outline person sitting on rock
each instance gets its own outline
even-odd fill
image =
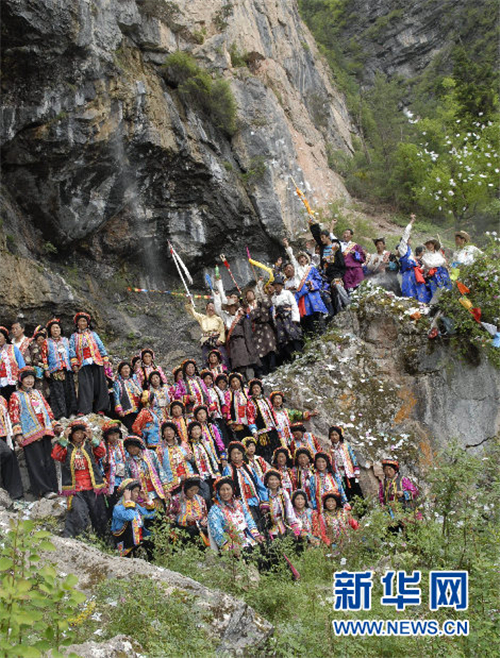
[[[96,534],[102,538],[106,536],[107,524],[107,519],[104,495],[107,489],[98,462],[106,453],[106,447],[100,439],[92,436],[92,432],[84,421],[77,419],[68,426],[63,435],[55,444],[52,451],[52,459],[61,462],[62,484],[62,494],[67,497],[68,505],[63,536],[68,537],[76,537],[84,532],[88,525],[89,519]]]
[[[73,371],[78,373],[78,411],[79,415],[89,414],[93,411],[102,415],[109,409],[109,399],[108,388],[104,369],[104,365],[108,360],[108,354],[98,334],[91,330],[91,316],[85,312],[78,312],[74,317],[76,330],[71,336],[69,344],[69,352]]]
[[[53,437],[60,434],[63,429],[59,422],[55,420],[51,409],[41,392],[34,389],[35,379],[35,370],[30,366],[26,366],[19,371],[18,376],[19,382],[17,391],[12,394],[9,403],[9,413],[16,442],[23,447],[30,481],[30,490],[33,495],[40,497],[44,495],[48,498],[57,498],[57,480],[54,462],[51,456],[52,446],[51,442]]]
[[[23,497],[23,488],[19,466],[16,454],[14,450],[12,441],[13,431],[8,411],[8,405],[6,399],[0,395],[0,471],[3,489],[6,489],[11,499],[16,500]]]
[[[111,529],[115,542],[116,547],[121,557],[132,557],[141,546],[145,549],[148,560],[153,559],[153,547],[151,539],[152,536],[145,523],[149,520],[153,520],[155,516],[155,504],[149,497],[147,492],[142,489],[141,481],[128,478],[121,483],[117,494],[122,497],[114,507],[113,511]]]
[[[207,532],[208,516],[207,506],[204,499],[199,493],[201,483],[199,477],[193,476],[184,480],[182,484],[181,491],[173,497],[169,510],[169,516],[173,522],[176,528],[188,533],[190,539],[194,541],[197,537],[201,537],[205,546],[208,542]]]

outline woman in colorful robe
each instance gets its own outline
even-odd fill
[[[260,530],[262,530],[262,515],[268,511],[268,496],[263,481],[246,461],[245,456],[246,453],[244,444],[235,440],[229,444],[228,450],[229,464],[226,465],[222,473],[223,476],[228,476],[233,480],[235,496],[243,501],[250,511],[255,522]]]
[[[18,373],[26,365],[23,357],[19,349],[15,346],[10,344],[9,331],[6,327],[0,325],[0,394],[9,402],[11,394],[15,392],[18,379]]]
[[[103,414],[109,407],[109,394],[103,365],[108,362],[107,352],[98,334],[91,330],[91,318],[89,314],[84,312],[80,312],[75,315],[74,320],[76,330],[71,336],[69,343],[69,349],[71,364],[73,371],[78,374],[78,413],[84,415],[94,412]]]
[[[121,557],[132,557],[139,547],[143,547],[150,561],[153,556],[152,546],[150,542],[151,533],[146,526],[146,522],[155,518],[155,507],[154,503],[141,488],[141,481],[128,478],[121,483],[117,493],[121,497],[113,510],[111,529],[115,542],[116,547]],[[139,498],[143,504],[138,504]]]
[[[208,514],[208,525],[211,537],[220,551],[229,551],[238,557],[249,553],[259,544],[263,543],[264,539],[257,527],[247,507],[236,498],[234,481],[229,477],[223,477],[216,480],[215,485],[216,499]]]
[[[161,423],[159,417],[153,410],[154,394],[144,389],[141,399],[142,408],[132,426],[132,430],[135,435],[141,437],[144,441],[147,448],[152,450],[156,450],[161,440]]]
[[[152,371],[149,376],[148,382],[149,386],[149,392],[153,394],[154,398],[152,405],[152,411],[156,413],[160,422],[161,423],[169,418],[169,406],[171,402],[170,395],[170,389],[168,385],[162,383],[161,375],[159,371]]]
[[[358,530],[359,524],[352,516],[349,510],[342,508],[341,496],[332,492],[328,492],[323,495],[322,502],[322,511],[320,515],[320,523],[323,537],[326,537],[326,544],[338,546],[351,530]]]
[[[336,473],[342,478],[347,498],[350,502],[356,496],[364,498],[359,482],[360,469],[354,452],[350,444],[344,439],[342,427],[332,425],[329,429],[329,439],[331,443],[331,450],[330,455],[333,467]]]
[[[341,496],[341,500],[344,506],[350,508],[340,477],[334,473],[329,455],[323,452],[317,452],[314,459],[314,466],[315,472],[311,477],[309,483],[311,494],[311,504],[314,510],[321,512],[323,508],[323,496],[327,493],[331,492]]]
[[[38,324],[34,332],[28,348],[30,365],[35,369],[36,376],[35,385],[35,389],[40,390],[46,398],[50,396],[50,390],[48,382],[44,375],[43,359],[42,354],[47,337],[47,332],[45,328]]]
[[[185,407],[187,416],[190,416],[194,407],[196,406],[210,403],[209,395],[205,385],[199,375],[197,369],[196,361],[192,359],[186,359],[182,365],[182,370],[183,376],[178,382],[175,389],[175,399],[182,401]]]
[[[164,421],[161,427],[162,441],[157,451],[157,455],[165,473],[164,489],[171,494],[178,490],[184,480],[193,474],[193,469],[189,461],[193,459],[191,451],[183,448],[176,424],[171,421]]]
[[[293,489],[298,489],[302,490],[306,493],[309,503],[311,499],[310,480],[314,472],[312,464],[314,458],[309,448],[303,447],[296,450],[294,454],[294,466],[292,469],[291,474]]]
[[[126,453],[123,443],[123,439],[119,421],[113,420],[105,423],[101,426],[102,437],[106,450],[105,454],[101,461],[101,465],[107,485],[106,496],[109,517],[112,515],[113,509],[118,499],[117,491],[122,482],[125,477],[125,471]]]
[[[132,367],[128,362],[122,361],[118,366],[117,371],[117,375],[113,383],[113,391],[115,411],[129,432],[132,432],[132,426],[136,419],[140,409],[140,404],[142,393],[142,388],[135,374],[132,374]]]
[[[203,497],[199,495],[200,487],[200,479],[195,475],[184,480],[182,484],[181,491],[173,497],[169,510],[169,516],[176,527],[188,533],[191,540],[201,536],[204,544],[206,545],[208,541],[207,535],[208,515],[207,506]]]
[[[300,422],[298,423],[293,423],[291,426],[292,435],[293,437],[290,445],[290,449],[293,455],[300,448],[307,447],[313,456],[321,449],[319,441],[311,432],[307,431],[307,428]]]
[[[302,530],[300,523],[296,517],[289,493],[282,483],[282,472],[272,468],[264,475],[264,483],[267,488],[269,504],[269,514],[267,528],[271,540],[290,535],[297,539],[302,536],[306,537],[306,532]]]
[[[219,349],[212,349],[208,354],[206,363],[208,368],[212,374],[214,379],[220,374],[225,373],[229,370],[223,360],[222,353]]]
[[[158,372],[161,378],[162,384],[167,385],[167,379],[164,372],[161,367],[156,364],[154,351],[150,348],[146,348],[140,351],[140,358],[135,365],[135,372],[139,384],[145,391],[149,385],[149,377],[152,372]]]
[[[175,400],[171,403],[169,412],[171,417],[168,419],[175,423],[181,440],[181,444],[186,448],[189,449],[188,424],[185,413],[185,407],[183,403],[177,400]]]
[[[248,465],[252,468],[262,481],[264,475],[271,467],[269,463],[262,457],[256,454],[257,442],[253,436],[248,436],[243,439],[242,443],[245,448]]]
[[[312,411],[301,411],[293,409],[289,409],[284,407],[285,397],[282,391],[277,390],[272,392],[269,397],[272,407],[272,412],[276,429],[282,446],[290,448],[293,437],[291,426],[292,423],[300,421],[307,421],[311,418],[318,415],[318,411],[316,409]]]
[[[264,388],[261,380],[257,379],[252,379],[249,383],[249,391],[250,397],[248,401],[247,408],[248,427],[252,434],[257,439],[257,453],[269,462],[271,461],[275,450],[281,445],[278,433],[275,426],[274,419],[270,402],[264,396]]]
[[[8,403],[4,397],[0,395],[0,470],[2,485],[7,491],[11,499],[16,500],[23,497],[23,488],[19,466],[16,454],[14,450],[12,441],[13,431],[8,411]]]
[[[411,297],[420,302],[428,303],[432,296],[427,282],[424,276],[422,265],[420,257],[424,250],[423,247],[417,247],[414,258],[412,254],[411,243],[411,230],[416,217],[412,215],[410,223],[406,227],[397,248],[398,250],[400,266],[400,271],[402,279],[401,285],[402,295],[405,297]]]
[[[199,422],[202,428],[202,440],[206,443],[210,445],[211,450],[217,454],[219,463],[227,461],[227,457],[226,448],[217,426],[209,417],[208,407],[205,405],[198,405],[193,410],[193,419]]]
[[[68,418],[72,415],[77,413],[78,407],[73,373],[71,363],[68,338],[62,335],[62,327],[58,318],[53,318],[46,325],[48,336],[41,349],[42,367],[49,382],[51,407],[55,418],[59,419],[63,417]]]
[[[52,459],[61,462],[62,486],[62,495],[67,496],[67,509],[63,537],[76,537],[86,530],[89,518],[95,533],[102,538],[106,537],[107,527],[107,521],[106,508],[103,495],[107,490],[98,462],[106,455],[106,448],[103,442],[97,437],[92,437],[92,433],[86,423],[79,419],[70,423],[63,435],[55,444],[52,451]]]
[[[170,496],[166,494],[163,485],[166,480],[166,476],[160,463],[154,451],[148,450],[144,442],[140,437],[131,435],[126,437],[124,441],[124,446],[127,453],[125,468],[126,477],[141,481],[141,490],[146,493],[149,499],[153,499],[156,509],[163,509],[165,499]],[[138,499],[140,504],[148,502],[142,496]]]
[[[239,373],[231,373],[228,378],[229,390],[228,403],[226,407],[226,421],[233,435],[237,439],[243,439],[248,433],[248,428],[249,422],[247,414],[248,397],[245,392],[243,384],[243,376]]]
[[[35,372],[30,366],[26,366],[18,372],[19,384],[18,390],[11,395],[9,406],[9,413],[13,428],[13,433],[18,444],[23,447],[30,480],[31,493],[36,496],[44,495],[49,498],[57,497],[57,480],[54,462],[51,456],[52,448],[51,441],[55,434],[61,434],[62,426],[55,420],[50,407],[40,391],[34,390],[35,378]]]
[[[308,542],[313,546],[319,546],[323,540],[327,544],[327,539],[322,526],[319,521],[319,513],[311,508],[309,504],[308,494],[304,490],[298,489],[293,492],[291,499],[292,505],[294,509],[295,515]]]
[[[379,500],[381,505],[387,509],[392,518],[394,515],[394,508],[396,503],[402,506],[404,511],[413,512],[416,508],[416,499],[419,494],[418,488],[406,477],[400,474],[400,470],[399,461],[392,459],[383,459],[382,463],[384,474],[384,480],[379,483]],[[417,517],[422,516],[417,511]]]
[[[229,434],[229,430],[225,418],[225,409],[223,409],[225,402],[225,397],[220,395],[214,384],[214,377],[211,370],[205,369],[199,374],[206,387],[210,401],[208,407],[208,412],[217,428],[224,444],[226,448],[230,441]]]
[[[288,448],[279,447],[274,451],[271,464],[273,469],[280,473],[281,485],[286,492],[287,492],[290,497],[294,488],[292,476],[292,459]]]
[[[202,440],[202,429],[201,424],[197,421],[191,421],[188,426],[188,431],[189,441],[193,457],[192,465],[195,471],[200,476],[200,488],[201,494],[209,507],[211,500],[211,491],[214,480],[220,476],[220,468],[216,452],[210,449],[210,445]]]

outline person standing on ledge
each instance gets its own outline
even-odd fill
[[[71,365],[74,372],[78,374],[78,415],[84,415],[89,414],[93,411],[102,415],[109,409],[109,398],[107,384],[104,369],[104,363],[108,361],[107,352],[98,334],[91,330],[91,316],[85,312],[78,312],[74,318],[76,330],[71,336],[69,346]]]

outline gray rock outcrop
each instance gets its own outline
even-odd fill
[[[271,243],[286,230],[297,231],[302,227],[301,207],[290,181],[291,174],[319,204],[348,195],[340,178],[327,167],[326,144],[350,152],[350,122],[341,94],[334,89],[307,28],[301,22],[295,1],[238,0],[234,2],[185,0],[176,3],[159,0],[113,0],[108,3],[6,0],[3,9],[3,59],[4,63],[2,161],[6,206],[17,206],[36,234],[63,252],[76,246],[95,257],[121,258],[133,256],[152,277],[165,270],[166,239],[170,239],[191,262],[203,260],[203,254],[219,252],[222,234],[228,251],[244,262],[244,244],[249,244],[255,253],[269,253]],[[192,52],[200,66],[228,80],[237,103],[237,130],[231,138],[193,107],[183,104],[174,85],[165,80],[162,66],[168,54],[179,50]],[[243,66],[232,63],[238,52]]]

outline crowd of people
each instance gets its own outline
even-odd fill
[[[120,556],[132,556],[141,546],[150,557],[158,519],[169,517],[173,534],[180,542],[193,540],[241,555],[261,544],[263,554],[278,539],[291,536],[298,546],[338,545],[346,534],[357,529],[359,522],[351,514],[352,500],[363,497],[355,452],[338,424],[330,427],[327,440],[319,440],[307,426],[316,412],[288,408],[282,391],[266,392],[261,378],[301,348],[304,333],[321,333],[328,319],[349,303],[349,296],[368,273],[378,273],[395,264],[402,269],[403,291],[425,302],[435,289],[449,284],[447,264],[435,239],[427,241],[423,250],[410,251],[412,218],[398,246],[398,260],[385,250],[384,239],[375,240],[376,252],[369,256],[352,240],[353,232],[345,230],[342,241],[316,223],[310,224],[316,247],[296,254],[285,240],[286,262],[280,259],[275,265],[274,280],[265,285],[261,279],[246,289],[242,297],[236,292],[226,293],[219,276],[213,298],[202,315],[189,303],[185,309],[201,326],[201,359],[187,358],[169,374],[162,369],[153,350],[148,347],[114,367],[87,311],[75,314],[73,333],[65,337],[60,319],[53,318],[27,338],[22,321],[0,328],[0,460],[2,483],[14,500],[24,496],[16,450],[23,449],[33,496],[52,498],[62,493],[69,500],[63,535],[76,537],[90,525],[100,537],[113,537]],[[410,480],[400,475],[398,462],[388,458],[383,462],[384,478],[380,485],[380,502],[390,513],[395,503],[414,510],[418,490]],[[463,265],[478,253],[462,230],[457,233],[457,257]],[[107,417],[99,432],[92,431],[85,417],[93,412]],[[64,430],[60,419],[70,419]],[[60,462],[59,480],[55,463]]]

